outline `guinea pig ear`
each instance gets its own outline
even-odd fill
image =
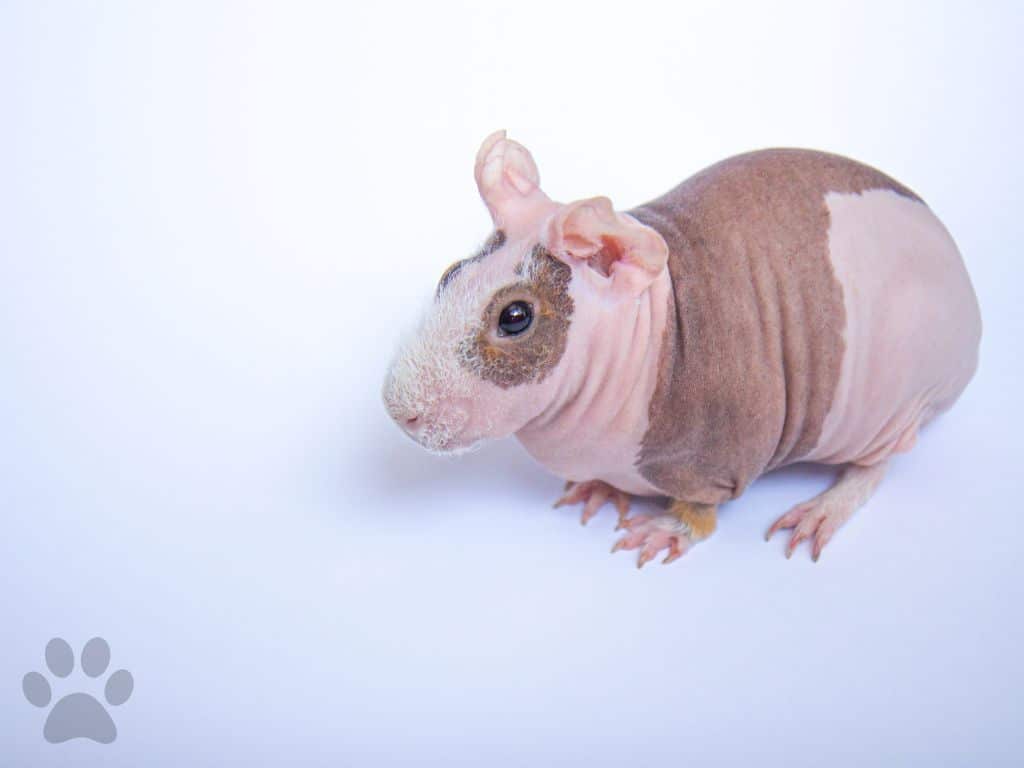
[[[535,162],[527,149],[516,142],[506,138],[506,132],[502,130],[492,134],[485,139],[478,152],[475,165],[475,176],[479,192],[490,212],[496,229],[502,230],[511,236],[528,231],[531,223],[539,216],[545,214],[553,204],[539,186],[539,174]]]
[[[665,268],[668,256],[668,246],[660,234],[627,214],[617,213],[607,197],[597,197],[565,205],[549,219],[546,234],[546,247],[556,255],[585,262],[589,268],[610,279],[613,287],[634,296],[640,295]]]

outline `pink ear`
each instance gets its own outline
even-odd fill
[[[639,295],[665,268],[668,256],[668,245],[659,233],[628,215],[615,212],[609,199],[605,197],[597,197],[563,206],[549,221],[546,240],[547,248],[557,255],[567,256],[583,261],[600,274],[611,277],[613,285],[633,295]]]
[[[525,231],[537,217],[548,212],[552,203],[539,187],[539,175],[535,162],[527,149],[518,143],[506,138],[506,132],[502,130],[492,134],[485,139],[477,155],[475,166],[475,176],[479,192],[490,212],[496,228],[514,234],[516,230]]]

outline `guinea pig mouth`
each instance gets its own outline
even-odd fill
[[[473,449],[479,444],[480,440],[468,439],[465,434],[468,421],[468,414],[460,408],[444,408],[440,414],[432,414],[428,412],[416,412],[389,408],[392,417],[407,435],[431,453],[442,455],[457,455]]]
[[[446,425],[440,424],[432,424],[416,434],[409,435],[423,447],[430,452],[437,455],[456,456],[475,450],[481,444],[481,440],[466,439],[459,431],[454,431]]]
[[[440,456],[455,457],[467,454],[476,450],[483,444],[484,440],[461,441],[454,439],[440,445],[432,446],[424,446],[432,453]]]

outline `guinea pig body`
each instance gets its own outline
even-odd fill
[[[919,427],[954,402],[976,369],[981,327],[977,302],[957,248],[941,223],[912,191],[870,167],[835,155],[801,150],[767,150],[731,158],[696,175],[666,195],[630,213],[658,231],[668,243],[673,305],[665,331],[657,388],[652,396],[650,422],[636,462],[643,476],[669,496],[715,504],[735,497],[761,473],[796,461],[871,465],[913,445]]]
[[[608,501],[615,502],[625,534],[615,548],[640,549],[640,566],[665,549],[669,563],[715,530],[717,505],[737,496],[763,472],[802,460],[842,466],[833,488],[784,514],[771,529],[794,528],[786,556],[803,540],[812,539],[815,560],[835,530],[874,492],[891,454],[911,449],[921,426],[956,401],[976,369],[981,326],[977,301],[959,253],[947,231],[916,194],[878,171],[844,157],[806,150],[766,150],[733,157],[702,171],[660,198],[625,213],[615,212],[605,197],[558,205],[540,191],[537,168],[527,151],[500,133],[487,138],[477,158],[477,183],[497,228],[479,253],[448,268],[419,334],[404,345],[390,371],[383,393],[389,412],[408,433],[431,450],[454,453],[484,439],[514,434],[540,463],[569,482],[560,503],[584,503],[583,523]],[[665,514],[627,517],[630,495],[668,497]]]

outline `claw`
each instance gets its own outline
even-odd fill
[[[791,558],[796,547],[800,543],[807,537],[796,532],[791,538],[786,548],[785,555],[787,559]]]
[[[629,550],[639,548],[643,542],[643,536],[636,533],[629,533],[621,538],[613,545],[612,552],[616,552],[622,549]]]
[[[798,545],[809,538],[816,529],[820,521],[820,518],[807,518],[805,517],[797,527],[786,549],[786,556],[788,560],[792,555]]]
[[[795,527],[810,507],[806,504],[799,504],[777,520],[768,530],[765,535],[765,541],[769,541],[774,534],[783,529],[789,529]]]
[[[672,537],[674,538],[670,541],[669,552],[662,561],[663,564],[667,565],[682,556],[682,555],[687,550],[680,545],[679,537]]]
[[[554,503],[554,508],[584,502],[584,508],[581,515],[581,524],[586,525],[608,501],[612,501],[618,513],[619,524],[627,516],[629,508],[629,496],[615,488],[601,481],[594,480],[582,482],[567,481],[563,496]]]
[[[570,481],[566,488],[566,493],[554,503],[553,507],[558,508],[566,505],[578,503],[587,497],[590,487],[589,483],[572,484]]]
[[[616,530],[622,529],[631,530],[640,525],[649,522],[653,519],[650,515],[639,514],[631,518],[626,517],[620,519],[619,524],[616,528]]]
[[[615,529],[618,530],[628,515],[629,507],[629,502],[627,497],[623,494],[616,494],[614,501],[618,515],[618,521]]]
[[[598,511],[608,499],[610,493],[602,487],[599,487],[592,492],[584,507],[581,517],[581,525],[586,525],[588,521],[596,515]]]
[[[822,551],[827,543],[831,540],[834,530],[826,520],[821,524],[816,532],[812,549],[812,558],[814,562],[818,561]]]

